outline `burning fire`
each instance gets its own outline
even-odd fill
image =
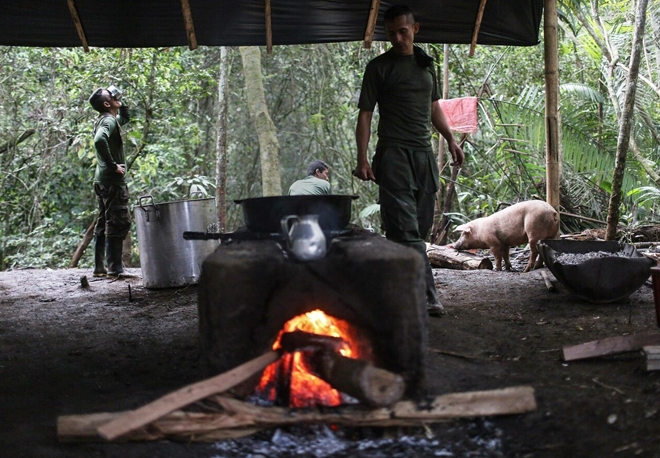
[[[279,394],[289,397],[289,407],[310,407],[316,405],[335,406],[342,403],[341,394],[327,383],[309,372],[304,363],[302,351],[292,353],[285,353],[281,359],[267,367],[263,374],[257,389],[257,394],[262,397],[266,397],[271,401],[275,401]],[[338,351],[345,357],[368,359],[370,351],[360,346],[361,341],[365,340],[357,338],[356,331],[348,322],[328,315],[318,309],[293,318],[285,323],[274,344],[272,349],[280,349],[280,340],[283,333],[299,330],[315,334],[340,338],[347,343]]]

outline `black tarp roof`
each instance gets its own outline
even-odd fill
[[[54,47],[80,47],[82,43],[73,18],[77,12],[87,44],[93,47],[156,47],[189,45],[182,5],[189,4],[197,44],[213,46],[266,45],[265,0],[15,0],[3,2],[0,18],[0,45]],[[372,0],[270,0],[273,45],[359,41],[364,39]],[[477,44],[527,46],[538,44],[543,0],[486,0]],[[416,42],[467,44],[471,42],[481,0],[410,0],[405,2],[413,9],[421,26]],[[382,1],[373,41],[385,41],[381,13],[395,2]]]

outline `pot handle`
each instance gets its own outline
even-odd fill
[[[286,241],[290,243],[291,242],[290,233],[290,228],[291,230],[289,223],[292,221],[297,221],[299,222],[300,220],[298,215],[286,215],[288,216],[284,216],[281,220],[281,225],[282,231]]]
[[[138,204],[141,209],[145,212],[146,216],[146,221],[149,222],[149,213],[142,203],[143,199],[149,199],[151,200],[151,204],[155,209],[157,220],[160,220],[160,213],[158,207],[155,203],[153,197],[150,195],[144,195],[138,198]]]

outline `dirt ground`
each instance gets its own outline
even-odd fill
[[[557,292],[548,292],[539,270],[530,273],[434,269],[440,296],[449,313],[441,318],[429,318],[428,389],[435,394],[528,385],[534,386],[539,410],[529,414],[450,421],[420,429],[394,430],[332,430],[326,427],[289,428],[265,431],[248,438],[210,444],[169,442],[61,444],[56,439],[56,419],[61,415],[116,411],[136,408],[164,394],[202,378],[197,345],[197,287],[149,291],[141,286],[140,269],[128,269],[129,277],[115,281],[92,279],[90,269],[40,270],[0,271],[0,457],[288,457],[407,457],[428,456],[485,457],[660,457],[660,371],[646,372],[644,356],[638,352],[568,363],[561,361],[561,347],[606,337],[657,332],[650,281],[619,304],[591,304],[575,297],[556,281]],[[88,290],[80,287],[80,278],[85,274],[91,282]]]

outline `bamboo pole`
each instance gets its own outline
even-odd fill
[[[373,41],[373,37],[375,32],[380,4],[380,0],[372,0],[367,24],[364,38],[363,47],[366,49],[370,49]]]
[[[273,45],[272,36],[272,17],[271,4],[270,0],[265,0],[265,16],[266,38],[266,42],[267,54],[271,54]]]
[[[469,51],[469,55],[471,58],[474,54],[478,37],[479,32],[487,0],[481,0],[478,11],[473,31],[472,39]]]
[[[196,49],[198,46],[191,11],[189,0],[181,0],[182,10],[188,43],[189,43],[189,49],[192,50]]]
[[[70,12],[72,18],[79,37],[82,43],[85,52],[89,52],[89,47],[82,23],[78,14],[76,6],[74,0],[67,0],[68,5]]]
[[[545,0],[544,17],[544,40],[546,115],[546,201],[558,211],[560,204],[560,193],[559,189],[560,175],[559,149],[560,129],[558,110],[559,77],[558,72],[558,37],[557,0]]]

